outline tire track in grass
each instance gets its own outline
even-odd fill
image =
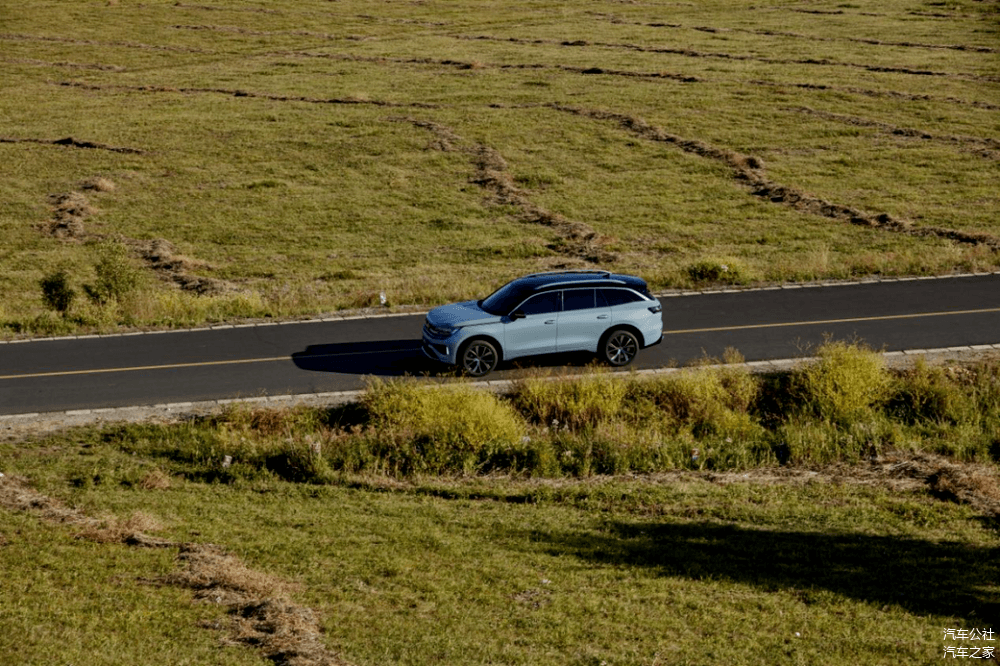
[[[160,45],[131,42],[113,41],[109,42],[105,41],[38,35],[30,35],[18,33],[0,33],[0,40],[50,42],[105,47],[116,47],[151,50],[212,55],[216,52],[197,48],[167,45]]]
[[[85,140],[78,140],[71,137],[67,137],[53,140],[49,139],[4,137],[0,136],[0,143],[18,144],[19,143],[29,143],[59,146],[83,149],[103,150],[117,153],[130,154],[144,154],[145,151],[135,148],[114,146]]]
[[[562,112],[603,121],[611,121],[635,135],[648,140],[672,144],[684,151],[726,164],[733,170],[735,178],[748,186],[753,195],[771,202],[787,206],[801,212],[862,226],[918,237],[942,238],[960,243],[984,245],[995,251],[1000,251],[1000,239],[987,233],[968,232],[935,226],[914,226],[911,221],[895,217],[888,213],[870,213],[846,205],[833,203],[799,189],[774,182],[767,177],[763,162],[757,157],[743,154],[672,134],[637,117],[614,112],[550,103],[546,107]]]
[[[605,247],[609,240],[585,223],[569,219],[560,214],[543,209],[530,201],[525,191],[516,186],[510,175],[506,161],[498,151],[486,145],[467,142],[447,127],[436,122],[409,117],[389,119],[398,122],[406,122],[430,132],[435,138],[430,148],[447,152],[459,152],[469,156],[476,170],[471,181],[491,194],[497,205],[515,207],[520,221],[549,227],[561,238],[549,248],[561,254],[596,264],[606,263],[614,260],[616,255]]]
[[[684,82],[704,82],[705,79],[695,76],[662,71],[652,72],[644,72],[610,69],[599,67],[587,67],[540,63],[486,63],[479,61],[465,61],[424,57],[363,56],[352,54],[314,53],[304,52],[284,52],[267,54],[272,56],[327,59],[350,62],[361,62],[377,64],[403,64],[441,66],[467,70],[491,69],[500,70],[553,70],[588,75],[599,74],[632,78],[669,79]]]
[[[335,98],[317,98],[305,96],[285,95],[236,89],[218,88],[195,88],[147,85],[143,86],[111,85],[91,84],[73,81],[57,82],[55,85],[98,91],[113,90],[148,93],[199,94],[218,94],[241,98],[264,99],[270,101],[342,105],[369,105],[385,107],[414,108],[434,109],[440,107],[434,104],[417,102],[394,102],[353,97]]]
[[[595,14],[595,16],[606,20],[614,24],[647,27],[698,31],[712,34],[723,33],[736,33],[794,38],[811,41],[836,43],[843,42],[882,46],[934,50],[952,50],[979,53],[996,53],[1000,50],[989,47],[958,44],[938,44],[902,41],[897,42],[855,37],[833,37],[767,29],[727,28],[707,26],[693,26],[675,23],[651,22],[628,20],[612,14]]]
[[[194,600],[224,606],[231,617],[228,625],[218,622],[204,624],[204,628],[225,631],[222,643],[254,648],[276,664],[291,666],[348,666],[348,662],[323,644],[321,624],[312,609],[294,603],[288,596],[290,585],[274,576],[251,569],[241,560],[216,544],[171,541],[146,534],[160,528],[158,521],[138,511],[125,520],[116,517],[97,519],[34,490],[23,478],[0,475],[0,506],[8,510],[32,514],[45,521],[79,528],[78,537],[98,543],[119,544],[141,548],[177,548],[178,568],[159,579],[136,581],[192,589]],[[168,476],[151,472],[141,485],[144,489],[153,491],[169,486]]]
[[[872,72],[955,78],[978,81],[1000,82],[1000,76],[992,76],[921,69],[875,65],[869,65],[831,60],[824,58],[813,58],[793,59],[735,54],[723,52],[708,52],[684,48],[651,46],[629,43],[603,42],[593,42],[585,40],[566,40],[532,39],[513,37],[500,37],[488,35],[452,35],[453,39],[492,41],[529,45],[548,45],[566,47],[592,47],[647,53],[677,55],[685,57],[721,59],[725,60],[787,65],[812,65],[859,69]]]
[[[787,111],[815,116],[823,119],[855,126],[875,128],[883,132],[897,136],[908,137],[954,144],[979,146],[973,153],[989,159],[1000,159],[1000,140],[980,137],[949,135],[935,135],[921,130],[901,127],[875,120],[854,116],[818,110],[808,107],[785,107]]]
[[[694,75],[663,71],[646,72],[592,67],[572,66],[542,63],[487,63],[480,61],[466,61],[425,57],[362,56],[353,54],[319,53],[290,51],[265,54],[271,57],[282,57],[327,59],[348,62],[363,62],[377,64],[402,64],[451,67],[463,70],[494,69],[511,71],[554,70],[589,75],[601,75],[651,79],[666,79],[689,83],[713,83],[713,80]],[[979,101],[887,90],[877,90],[846,86],[810,83],[794,83],[760,80],[739,81],[744,84],[779,88],[795,88],[809,90],[842,92],[869,97],[966,105],[987,110],[1000,110],[1000,106]]]

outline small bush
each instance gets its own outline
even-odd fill
[[[927,421],[952,424],[969,423],[976,419],[977,409],[974,401],[960,384],[948,376],[945,370],[939,367],[930,367],[921,357],[911,370],[902,373],[893,380],[887,403],[887,410],[893,417],[910,424]]]
[[[376,380],[370,384],[362,400],[369,414],[371,433],[380,445],[381,456],[391,468],[407,473],[418,472],[454,472],[471,473],[477,469],[492,466],[497,459],[503,459],[515,471],[525,453],[524,440],[525,423],[509,404],[488,393],[463,384],[435,387],[419,386],[413,382],[396,380],[384,382]]]
[[[736,285],[750,283],[750,278],[745,268],[738,262],[732,259],[718,260],[710,259],[697,262],[687,267],[686,272],[689,279],[696,284],[725,284]]]
[[[85,286],[85,291],[94,302],[104,304],[114,299],[120,301],[137,290],[141,283],[142,273],[131,261],[128,256],[127,249],[119,242],[107,242],[101,244],[98,249],[98,259],[94,265],[96,280],[94,284]]]
[[[517,382],[511,396],[514,406],[530,420],[546,426],[567,427],[574,430],[594,426],[601,422],[617,418],[621,413],[626,397],[628,387],[625,381],[603,370],[594,370],[581,377],[552,381],[544,377],[533,377]]]
[[[801,407],[822,419],[845,425],[869,414],[873,407],[882,403],[887,397],[889,379],[884,367],[884,359],[878,353],[855,344],[835,342],[824,345],[818,349],[817,360],[794,372],[792,380],[794,393],[800,401]]]
[[[71,305],[76,295],[76,291],[70,286],[68,275],[65,270],[60,270],[43,277],[40,281],[43,301],[45,305],[65,316]]]

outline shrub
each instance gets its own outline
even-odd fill
[[[745,270],[737,261],[730,259],[721,260],[709,259],[697,262],[687,267],[686,272],[690,280],[695,283],[747,284],[750,280]]]
[[[833,342],[820,347],[817,354],[817,360],[795,371],[792,378],[793,392],[800,401],[802,408],[825,420],[844,425],[868,415],[873,407],[883,402],[887,396],[889,379],[884,367],[883,357],[875,352],[856,344]]]
[[[513,403],[528,419],[546,426],[554,424],[576,430],[618,417],[622,411],[628,388],[626,382],[620,377],[615,377],[605,370],[594,370],[583,376],[552,381],[545,377],[531,377],[517,382],[511,396]]]
[[[120,243],[112,241],[103,243],[98,247],[98,259],[94,265],[96,276],[95,284],[85,286],[85,290],[90,298],[96,303],[104,304],[113,299],[120,301],[132,293],[140,286],[142,273],[130,260],[126,248]]]
[[[521,466],[525,453],[524,422],[509,404],[488,393],[463,384],[433,387],[419,386],[411,381],[397,380],[386,381],[374,380],[361,399],[368,412],[371,432],[381,446],[380,453],[390,467],[403,473],[422,472],[455,472],[470,473],[479,468],[489,467],[502,458],[513,471]]]
[[[949,377],[945,370],[939,367],[929,367],[923,358],[919,358],[912,369],[901,373],[893,381],[887,403],[888,412],[894,417],[910,424],[926,421],[952,424],[969,423],[976,419],[976,406],[974,401],[960,384]]]
[[[59,270],[44,277],[40,281],[43,301],[45,305],[65,316],[71,305],[76,295],[75,291],[70,285],[66,270]]]

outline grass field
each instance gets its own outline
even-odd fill
[[[1,6],[0,157],[6,166],[0,185],[0,331],[7,336],[123,326],[179,326],[240,317],[278,317],[373,305],[384,290],[391,304],[430,304],[482,294],[516,274],[533,270],[596,265],[643,275],[656,288],[995,269],[1000,268],[1000,75],[997,3],[976,1],[740,2],[382,2],[300,0],[284,3],[54,0]],[[105,298],[89,298],[101,281],[100,256],[117,243],[139,277]],[[61,317],[42,303],[40,280],[62,269],[76,297]]]
[[[893,463],[880,474],[847,467],[822,473],[788,470],[722,475],[688,472],[668,476],[587,480],[435,479],[405,481],[345,476],[337,484],[313,485],[268,478],[219,485],[163,470],[163,460],[130,454],[99,433],[85,432],[2,450],[8,477],[0,480],[0,627],[0,659],[10,664],[202,664],[387,664],[812,664],[931,664],[941,660],[944,628],[994,628],[1000,601],[997,525],[972,506],[942,501]],[[46,495],[75,508],[70,512],[19,485],[22,475]]]
[[[999,365],[995,359],[967,366],[887,371],[877,353],[831,344],[812,363],[785,374],[756,377],[736,366],[689,369],[670,376],[641,379],[598,373],[564,381],[521,380],[503,397],[461,384],[438,387],[402,382],[374,383],[359,403],[330,408],[269,409],[236,404],[222,414],[175,423],[111,424],[0,445],[0,662],[16,664],[339,664],[810,664],[938,664],[946,647],[990,647],[987,641],[945,641],[944,629],[994,629],[1000,613]]]

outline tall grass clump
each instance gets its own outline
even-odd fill
[[[874,408],[881,406],[887,397],[890,377],[886,371],[883,356],[858,344],[839,342],[831,342],[820,347],[817,352],[817,360],[795,371],[792,377],[793,392],[803,410],[825,421],[844,426],[860,419],[871,418]]]
[[[141,270],[133,264],[128,255],[127,248],[119,242],[113,241],[107,241],[100,244],[97,251],[98,256],[94,266],[96,279],[93,284],[85,286],[85,291],[94,302],[100,304],[105,304],[114,299],[121,301],[134,293],[141,285],[143,276]]]
[[[374,380],[369,385],[361,401],[368,414],[368,438],[376,457],[387,471],[402,473],[472,473],[479,470],[497,467],[514,470],[524,465],[525,450],[524,446],[525,422],[510,404],[489,393],[464,384],[430,387],[403,380]]]
[[[531,421],[546,426],[565,427],[572,430],[591,428],[602,422],[618,418],[621,414],[627,396],[628,388],[626,382],[604,370],[595,369],[582,376],[555,380],[545,376],[528,377],[517,382],[511,396],[514,406]]]

